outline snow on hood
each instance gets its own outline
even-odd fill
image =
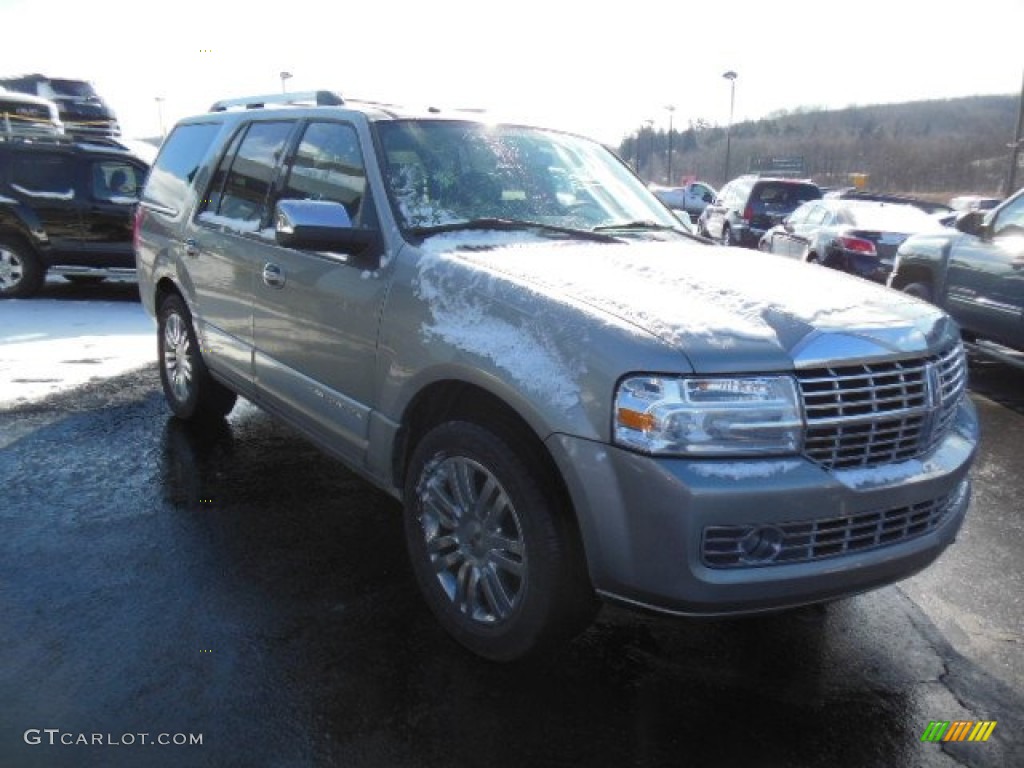
[[[842,273],[759,252],[697,244],[653,242],[619,244],[537,241],[537,237],[523,234],[465,232],[433,237],[424,244],[426,260],[452,259],[496,273],[550,295],[573,298],[658,337],[690,354],[692,347],[726,350],[763,343],[790,352],[814,331],[864,335],[894,349],[892,341],[923,347],[925,335],[942,315],[939,310],[894,291]]]
[[[426,341],[437,336],[456,349],[485,357],[519,386],[565,410],[580,404],[581,398],[578,381],[586,372],[580,345],[576,343],[574,352],[567,352],[552,332],[552,324],[541,314],[526,318],[521,317],[509,318],[496,313],[480,292],[442,267],[446,262],[440,251],[427,249],[419,265],[415,293],[427,302],[432,320],[420,329]],[[537,243],[537,236],[527,233],[482,233],[448,233],[431,239],[448,243]],[[492,279],[482,271],[477,276],[482,282]]]

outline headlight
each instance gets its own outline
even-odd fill
[[[617,389],[614,408],[614,440],[620,445],[650,454],[700,456],[739,456],[795,454],[802,448],[803,424],[795,380],[785,376],[730,378],[672,378],[653,376],[635,376],[623,380]]]

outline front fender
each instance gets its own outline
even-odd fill
[[[26,241],[41,254],[47,253],[50,249],[50,244],[44,228],[38,217],[31,208],[18,203],[0,207],[0,233],[17,235]]]

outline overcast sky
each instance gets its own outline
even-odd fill
[[[649,118],[665,129],[672,104],[677,129],[700,117],[724,125],[729,119],[729,83],[721,74],[735,70],[735,119],[757,118],[776,110],[810,106],[835,107],[981,94],[1018,94],[1022,88],[1024,0],[931,1],[904,0],[672,2],[648,0],[606,4],[573,0],[464,1],[460,0],[289,0],[279,3],[181,0],[159,4],[138,0],[0,0],[0,75],[40,72],[53,76],[91,80],[119,116],[127,137],[159,134],[159,96],[168,129],[179,117],[203,111],[218,98],[281,91],[281,71],[293,73],[288,90],[327,88],[352,97],[406,104],[486,108],[503,116],[575,131],[614,144]]]

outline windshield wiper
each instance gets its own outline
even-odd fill
[[[593,227],[592,231],[597,232],[621,230],[648,231],[670,231],[680,233],[686,232],[681,225],[679,226],[666,225],[647,220],[634,220]]]
[[[414,228],[410,231],[415,235],[423,237],[447,232],[475,230],[518,231],[536,230],[561,234],[571,237],[590,240],[598,242],[619,242],[618,238],[608,234],[590,230],[584,230],[541,223],[533,221],[499,218],[479,218],[466,221]]]

